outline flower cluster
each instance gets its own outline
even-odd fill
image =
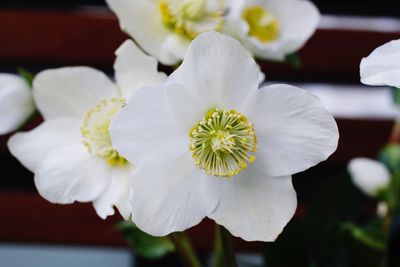
[[[115,81],[109,79],[104,73],[90,67],[67,67],[42,71],[33,80],[32,98],[44,119],[43,123],[31,131],[17,133],[10,138],[8,145],[11,152],[23,165],[34,173],[35,184],[41,196],[53,203],[91,202],[101,219],[113,215],[115,206],[125,220],[131,220],[142,230],[154,236],[162,236],[194,226],[207,217],[222,225],[234,235],[249,241],[274,241],[295,213],[297,205],[296,193],[293,187],[291,175],[305,170],[328,158],[337,148],[339,135],[335,120],[317,97],[302,89],[282,83],[259,88],[260,69],[251,54],[268,59],[281,60],[301,47],[315,30],[319,17],[317,9],[308,1],[296,0],[234,1],[180,0],[107,0],[110,6],[119,17],[121,25],[150,56],[141,51],[130,39],[116,50]],[[182,60],[182,64],[168,77],[157,70],[157,60],[165,64],[175,64]]]

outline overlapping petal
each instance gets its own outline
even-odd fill
[[[197,224],[208,214],[215,208],[218,202],[218,196],[215,191],[216,187],[209,186],[210,180],[216,178],[205,175],[195,166],[190,154],[187,153],[182,156],[168,162],[157,168],[139,168],[133,174],[133,192],[131,201],[133,216],[133,220],[140,229],[155,236],[163,236],[176,231],[182,231]]]
[[[113,145],[119,152],[124,157],[136,166],[138,166],[148,161],[159,164],[172,159],[180,155],[187,150],[189,142],[189,133],[183,129],[177,120],[173,118],[166,99],[165,89],[162,85],[157,87],[144,87],[140,88],[127,104],[115,117],[111,122],[110,133]]]
[[[122,217],[126,220],[130,219],[131,211],[129,200],[131,189],[131,182],[130,175],[134,168],[128,166],[124,168],[113,168],[110,172],[110,183],[105,190],[97,199],[93,201],[93,205],[97,213],[101,218],[105,219],[106,217],[114,215],[114,206],[117,208]]]
[[[118,87],[122,95],[125,99],[129,99],[136,90],[142,86],[158,85],[166,81],[167,76],[163,73],[157,71],[157,60],[143,53],[131,40],[126,40],[116,51],[116,60],[114,64],[115,74]]]
[[[110,182],[109,175],[110,177],[109,169],[105,162],[101,159],[90,155],[83,145],[75,144],[76,145],[57,149],[47,155],[40,163],[35,171],[34,182],[41,196],[53,203],[66,204],[72,203],[76,201],[83,202],[88,202],[97,199],[102,192],[106,189]]]
[[[65,117],[73,117],[77,119],[82,120],[86,112],[92,108],[102,100],[108,98],[119,97],[115,86],[109,78],[102,72],[92,68],[86,67],[65,67],[63,68],[46,70],[39,73],[35,78],[33,83],[34,91],[34,96],[38,109],[46,120]]]
[[[325,108],[319,98],[304,90],[296,87],[281,84],[264,87],[253,94],[243,108],[244,114],[253,122],[258,141],[258,148],[256,156],[256,161],[262,161],[265,174],[273,176],[284,176],[303,171],[326,159],[336,150],[339,136],[337,125],[333,117]]]
[[[400,87],[400,40],[394,40],[377,48],[367,57],[362,59],[360,67],[361,82],[365,84],[372,85],[385,85],[397,87]]]

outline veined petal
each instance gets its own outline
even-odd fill
[[[351,160],[348,166],[348,170],[351,175],[353,183],[362,191],[369,196],[373,197],[377,196],[380,190],[386,189],[389,185],[390,181],[390,174],[386,166],[378,161],[365,158],[356,158]]]
[[[131,214],[131,210],[129,200],[130,195],[131,191],[130,183],[130,175],[133,170],[132,167],[126,167],[124,168],[113,168],[110,172],[110,183],[103,193],[94,201],[93,200],[93,205],[98,215],[103,219],[104,219],[108,216],[114,215],[114,206],[116,207],[121,215],[125,221],[129,219]]]
[[[228,179],[219,179],[219,192],[220,200],[216,209],[208,216],[215,221],[229,230],[232,235],[239,237],[247,241],[274,241],[282,231],[286,225],[294,215],[297,205],[296,193],[292,185],[291,176],[277,177],[270,177],[263,174],[251,166],[241,174]]]
[[[83,145],[78,144],[74,146],[58,149],[47,155],[40,163],[35,173],[34,180],[37,188],[41,196],[52,203],[67,204],[77,201],[82,202],[88,202],[97,199],[110,183],[110,169],[103,159],[90,155]]]
[[[31,90],[28,85],[23,79],[16,75],[6,74],[0,74],[0,135],[9,133],[15,130],[23,124],[34,111],[35,107]]]
[[[319,98],[306,91],[296,87],[282,84],[264,87],[253,94],[243,108],[243,113],[254,123],[254,127],[258,141],[256,160],[263,163],[263,168],[265,173],[272,176],[284,176],[293,174],[307,169],[326,159],[336,150],[339,136],[338,129],[335,121],[331,114],[326,110]]]
[[[398,40],[394,40],[383,45],[377,48],[367,57],[362,59],[360,67],[361,82],[365,84],[372,85],[385,85],[397,87],[400,87],[400,39]]]
[[[8,141],[8,147],[12,155],[18,159],[26,168],[33,172],[37,170],[39,164],[49,154],[58,149],[68,147],[72,145],[81,144],[79,128],[81,122],[73,119],[57,119],[43,122],[41,125],[28,132],[15,133]]]
[[[46,120],[64,117],[74,117],[81,120],[86,112],[98,104],[101,100],[114,97],[118,97],[117,91],[115,86],[109,78],[103,73],[95,69],[87,67],[63,67],[65,68],[54,69],[42,71],[36,76],[33,83],[33,88],[34,98],[39,110]]]
[[[202,109],[206,110],[214,107],[236,109],[250,93],[258,88],[258,78],[259,70],[256,63],[238,41],[228,36],[215,32],[208,32],[200,35],[192,42],[181,66],[169,77],[168,81],[182,84],[193,92]]]
[[[213,187],[209,187],[210,179],[215,179],[217,178],[205,175],[195,166],[194,162],[189,153],[170,161],[157,168],[146,167],[137,169],[133,174],[133,191],[131,202],[134,223],[142,230],[154,236],[163,236],[176,231],[183,231],[197,224],[209,213],[215,208],[218,202],[218,197]]]
[[[157,71],[157,60],[154,58],[143,53],[131,40],[126,40],[116,51],[116,55],[117,57],[114,66],[117,84],[124,98],[128,100],[136,90],[142,86],[149,86],[161,84],[166,81],[167,76],[163,73]]]
[[[129,161],[136,167],[148,161],[160,164],[166,161],[174,158],[189,150],[189,133],[185,131],[176,119],[171,114],[165,94],[165,88],[161,86],[156,87],[141,87],[130,100],[125,107],[120,110],[111,122],[110,133],[113,145],[121,155]]]
[[[165,40],[170,36],[170,32],[163,24],[161,14],[155,1],[141,0],[105,0],[109,6],[115,13],[118,17],[121,29],[127,32],[146,52],[155,57],[162,63],[168,65],[175,65],[180,59],[176,57],[171,53],[166,53],[163,47]]]

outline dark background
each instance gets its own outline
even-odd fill
[[[396,0],[323,0],[312,0],[318,6],[322,13],[358,15],[371,15],[400,16],[400,2]],[[23,7],[32,8],[73,8],[79,5],[88,5],[105,6],[105,0],[32,0],[0,0],[0,6],[7,7],[14,7],[19,8]]]

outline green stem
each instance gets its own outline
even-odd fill
[[[201,267],[201,263],[193,249],[190,241],[187,235],[183,232],[175,232],[177,233],[172,233],[170,236],[178,251],[180,257],[184,265],[184,266],[191,267]]]
[[[215,249],[214,253],[215,257],[215,267],[238,267],[232,243],[232,238],[230,234],[224,227],[217,224],[216,225],[216,230]]]

